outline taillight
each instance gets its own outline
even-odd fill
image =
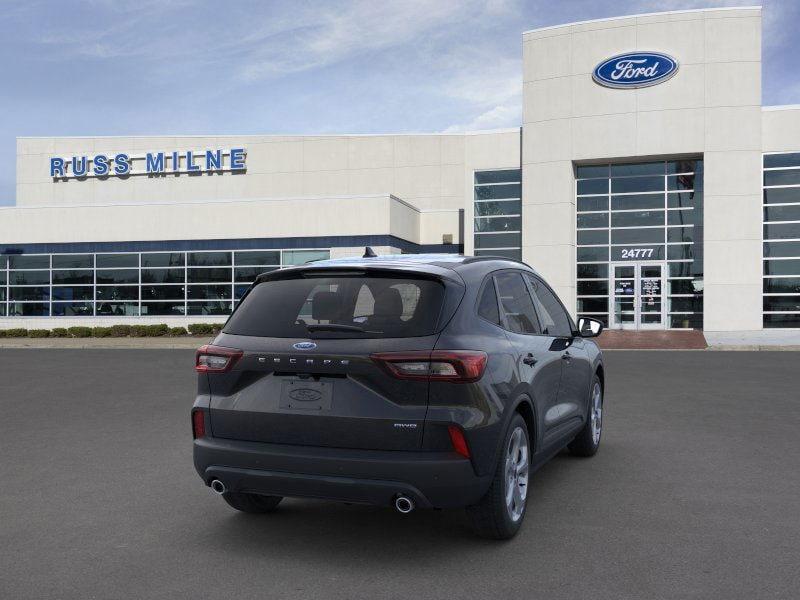
[[[196,439],[205,437],[205,420],[204,411],[200,410],[194,410],[192,413],[192,418],[193,438]]]
[[[453,351],[437,350],[432,352],[382,353],[371,354],[371,359],[381,366],[389,373],[395,377],[402,379],[439,381],[447,381],[457,383],[467,383],[479,380],[483,375],[487,361],[487,354],[480,351]]]
[[[211,345],[204,345],[196,351],[196,363],[195,368],[197,372],[218,373],[228,372],[242,356],[243,352],[241,350],[215,346]]]
[[[470,455],[468,446],[462,430],[457,425],[448,425],[448,431],[454,451],[463,456],[469,459]]]

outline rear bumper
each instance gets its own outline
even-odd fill
[[[492,477],[477,477],[470,462],[454,452],[423,452],[377,451],[282,445],[211,438],[194,440],[194,462],[196,470],[207,485],[214,479],[220,479],[230,491],[294,497],[309,497],[389,506],[399,493],[414,499],[418,507],[456,508],[475,504],[487,491]]]

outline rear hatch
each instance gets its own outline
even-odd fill
[[[448,319],[463,294],[463,287],[428,274],[420,275],[396,270],[366,269],[348,271],[317,268],[273,274],[250,289],[216,341],[206,353],[230,354],[230,360],[221,368],[206,371],[211,396],[210,421],[214,437],[283,444],[391,450],[411,450],[421,448],[424,421],[428,404],[428,380],[398,379],[371,355],[388,352],[423,353],[433,350],[444,319]]]

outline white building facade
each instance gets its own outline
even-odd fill
[[[523,33],[523,123],[516,129],[458,134],[402,135],[19,138],[17,144],[17,205],[0,210],[0,327],[45,327],[132,321],[185,323],[223,320],[258,272],[319,258],[361,254],[367,244],[380,253],[455,252],[512,257],[530,263],[548,279],[574,314],[596,316],[613,328],[748,331],[800,328],[800,107],[761,106],[761,8],[739,8],[662,13],[563,25]]]

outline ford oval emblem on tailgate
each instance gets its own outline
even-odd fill
[[[310,350],[315,348],[318,346],[313,342],[300,342],[293,344],[293,348],[299,350]]]
[[[319,402],[322,398],[322,393],[314,389],[306,388],[291,389],[288,395],[292,400],[304,402]]]

